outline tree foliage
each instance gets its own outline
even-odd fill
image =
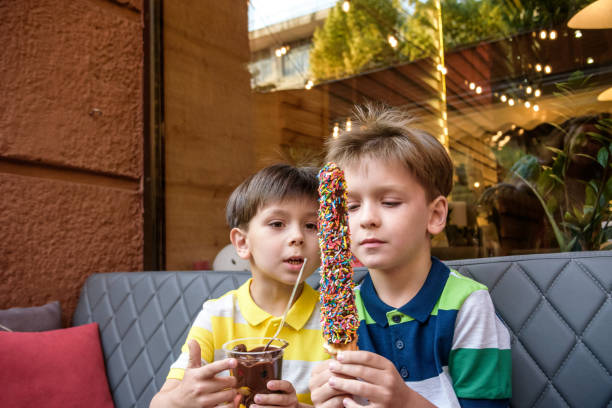
[[[310,58],[311,75],[318,80],[336,78],[355,74],[370,69],[430,56],[438,53],[438,36],[436,28],[436,12],[433,0],[351,0],[349,13],[342,11],[343,0],[339,0],[331,11],[324,25],[315,31]],[[579,10],[595,0],[441,0],[444,46],[446,51],[482,41],[498,39],[527,30],[563,24]],[[399,41],[395,49],[389,45],[388,39],[391,34]]]
[[[342,10],[342,1],[338,2],[332,9],[323,27],[315,31],[312,50],[310,56],[311,73],[317,79],[338,77],[357,73],[374,66],[393,60],[395,52],[386,39],[393,34],[399,22],[399,8],[396,0],[352,0],[350,12],[346,13]]]

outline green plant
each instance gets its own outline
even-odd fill
[[[612,216],[611,204],[612,200],[612,121],[610,117],[600,116],[593,126],[595,130],[578,133],[574,135],[570,134],[564,148],[546,147],[554,153],[552,164],[543,166],[534,155],[527,154],[520,158],[510,170],[510,174],[520,179],[532,190],[542,205],[560,248],[563,251],[600,249],[612,233],[612,226],[608,225]],[[592,177],[582,178],[573,176],[571,170],[580,160],[591,162]],[[577,194],[576,182],[584,186],[584,194]]]

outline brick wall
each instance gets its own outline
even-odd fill
[[[69,324],[82,284],[87,276],[96,272],[141,270],[143,263],[142,192],[140,188],[143,168],[142,70],[143,62],[142,1],[79,0],[27,0],[0,2],[0,42],[4,45],[0,57],[0,308],[40,305],[53,300],[61,300],[64,325]]]

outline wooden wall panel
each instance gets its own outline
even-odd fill
[[[255,169],[255,158],[251,103],[250,78],[246,67],[249,57],[247,26],[247,2],[220,2],[209,0],[164,2],[164,65],[166,180],[166,269],[192,269],[196,262],[207,261],[211,263],[219,250],[229,243],[229,232],[223,214],[225,203],[233,188]]]

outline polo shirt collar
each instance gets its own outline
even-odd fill
[[[450,272],[449,268],[436,258],[431,256],[432,265],[428,275],[422,287],[413,299],[398,309],[393,308],[382,301],[377,294],[369,273],[365,278],[361,286],[360,292],[365,308],[371,317],[375,320],[377,324],[384,327],[388,324],[387,317],[388,312],[395,310],[413,318],[422,323],[426,321],[439,299],[446,284]]]
[[[319,298],[318,293],[306,283],[303,288],[302,292],[288,312],[285,323],[289,325],[296,330],[302,329],[311,316]],[[250,294],[250,290],[251,278],[237,289],[236,294],[241,313],[247,322],[252,326],[256,326],[269,319],[277,318],[261,308],[255,303]]]
[[[296,330],[299,330],[303,328],[310,318],[319,299],[319,293],[306,283],[305,282],[302,292],[288,312],[286,319],[286,323]]]

